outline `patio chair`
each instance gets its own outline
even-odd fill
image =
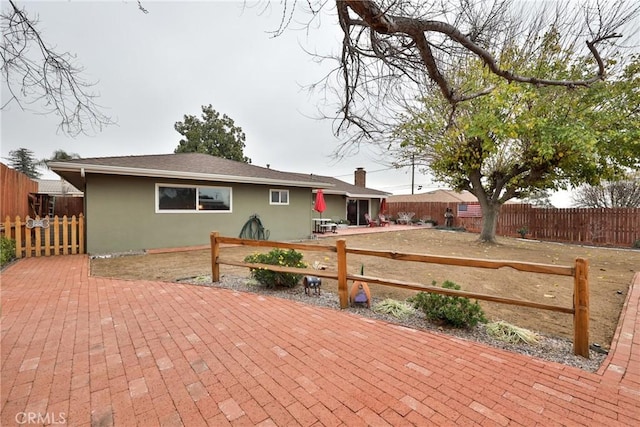
[[[412,212],[399,212],[398,214],[398,218],[397,223],[399,224],[403,224],[410,225],[412,219],[415,214]]]
[[[389,225],[390,222],[383,214],[379,213],[378,217],[379,225],[381,226],[385,226]]]
[[[377,221],[373,220],[368,213],[365,213],[364,217],[369,227],[375,227],[379,225]]]

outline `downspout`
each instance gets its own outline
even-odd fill
[[[87,217],[86,212],[87,214],[86,180],[85,168],[81,166],[80,173],[82,179],[83,177],[83,201],[84,223],[84,243],[85,253],[89,254],[88,253],[88,224]]]

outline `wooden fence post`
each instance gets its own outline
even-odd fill
[[[27,221],[31,218],[28,216],[26,217],[25,218],[24,228],[25,238],[24,242],[25,252],[25,257],[29,258],[30,257],[32,256],[32,248],[31,229],[26,228],[26,225]],[[20,229],[22,232],[22,223],[20,223]],[[18,222],[16,222],[17,226]]]
[[[63,255],[67,255],[69,250],[69,237],[68,220],[66,215],[63,215],[62,220],[62,234],[63,232],[62,239],[63,243],[62,252]]]
[[[21,221],[20,216],[16,216],[14,226],[16,246],[16,258],[20,259],[23,255],[22,231],[21,226]]]
[[[574,291],[574,354],[589,358],[589,294],[588,271],[589,265],[588,260],[581,258],[577,258],[575,262]]]
[[[219,282],[220,278],[219,275],[219,266],[218,262],[219,252],[220,251],[218,239],[219,235],[219,232],[210,232],[211,251],[211,255],[212,277],[212,282]]]
[[[51,256],[51,231],[50,227],[47,227],[44,231],[44,244],[45,256]],[[49,219],[48,215],[47,218]]]
[[[77,228],[77,223],[75,215],[73,215],[71,219],[71,254],[77,254],[78,252]]]
[[[60,240],[61,235],[60,230],[60,221],[58,216],[56,215],[54,218],[53,224],[54,230],[54,255],[61,255]]]
[[[35,236],[35,254],[36,258],[41,256],[42,242],[42,227],[38,226],[39,227],[35,227],[28,231],[33,232]],[[36,221],[40,220],[40,219],[37,215],[36,217]]]
[[[346,243],[346,239],[340,239],[336,241],[337,261],[338,266],[337,270],[338,280],[338,291],[341,310],[348,307],[348,295],[347,272]]]

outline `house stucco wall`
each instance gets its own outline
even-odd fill
[[[322,215],[323,218],[330,218],[335,221],[342,219],[342,220],[346,220],[346,197],[342,195],[325,194],[324,196],[327,208]],[[318,217],[318,213],[314,211],[314,217]]]
[[[87,251],[91,254],[137,251],[148,249],[182,247],[208,244],[210,231],[219,231],[222,236],[238,237],[243,226],[253,214],[258,214],[265,228],[270,231],[269,240],[292,240],[306,238],[310,235],[312,212],[309,208],[312,204],[311,188],[303,188],[261,185],[206,182],[91,174],[86,177],[86,217]],[[156,213],[155,197],[156,183],[171,184],[232,187],[232,212],[212,212]],[[269,205],[269,189],[289,189],[289,205]]]

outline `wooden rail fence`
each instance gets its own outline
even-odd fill
[[[308,251],[333,252],[337,254],[337,271],[321,270],[313,270],[314,276],[338,280],[338,292],[341,308],[348,308],[348,280],[361,281],[406,289],[481,300],[572,314],[574,321],[574,335],[573,346],[575,354],[589,358],[589,300],[588,259],[576,258],[574,266],[563,266],[525,262],[466,258],[352,248],[347,248],[345,239],[338,239],[335,245],[316,245],[223,237],[217,232],[212,232],[210,236],[211,246],[212,278],[214,282],[220,281],[220,265],[228,265],[306,275],[310,273],[308,269],[244,262],[220,258],[220,244],[225,244],[290,249]],[[409,261],[467,267],[497,269],[507,267],[524,272],[566,276],[574,277],[573,307],[564,307],[491,295],[468,292],[423,285],[423,284],[347,273],[347,254],[354,254],[385,258],[401,261]]]
[[[52,219],[46,218],[31,218],[27,216],[23,222],[18,215],[13,223],[8,215],[4,222],[0,224],[2,234],[8,238],[16,241],[16,258],[60,255],[85,253],[84,215],[80,214],[77,219],[74,215],[70,218],[56,216]]]

